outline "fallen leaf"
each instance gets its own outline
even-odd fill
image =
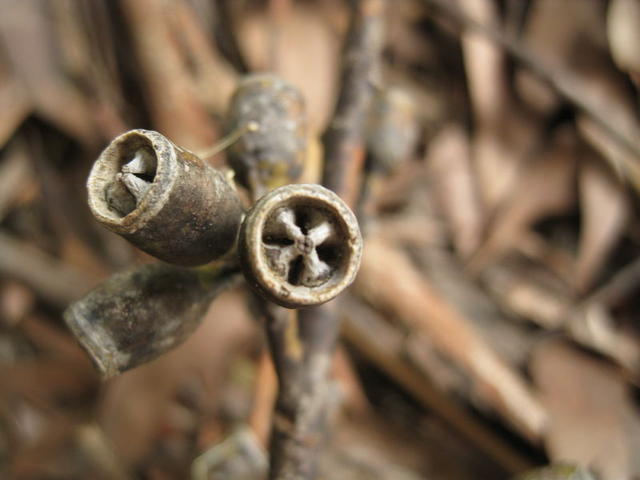
[[[640,437],[640,417],[632,400],[628,387],[616,371],[605,363],[580,351],[562,340],[553,340],[541,344],[535,352],[531,362],[532,375],[540,392],[541,400],[549,412],[549,421],[545,435],[545,444],[551,461],[571,462],[584,467],[589,467],[597,472],[602,480],[631,479],[640,473],[634,459],[637,455],[635,445]]]
[[[521,241],[521,237],[537,222],[548,216],[568,211],[574,205],[575,199],[574,177],[577,155],[574,132],[570,130],[557,132],[554,143],[536,158],[530,160],[526,168],[521,172],[509,198],[504,201],[501,208],[497,211],[493,220],[487,227],[488,231],[487,238],[470,260],[468,267],[470,272],[476,273],[514,247]]]

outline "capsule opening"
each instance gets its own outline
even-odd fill
[[[158,159],[151,140],[146,136],[136,132],[131,132],[124,135],[112,143],[102,154],[99,167],[100,172],[96,175],[98,194],[102,197],[98,203],[103,215],[116,219],[122,219],[138,208],[156,179],[158,168]]]
[[[337,221],[334,214],[320,203],[305,198],[302,202],[295,202],[284,207],[274,209],[273,213],[267,218],[262,234],[263,251],[272,271],[283,280],[293,286],[301,286],[309,288],[317,288],[342,275],[345,268],[345,262],[348,257],[348,247],[338,239],[344,237],[345,226]]]

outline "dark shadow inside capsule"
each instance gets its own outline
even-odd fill
[[[286,246],[293,245],[293,240],[285,237],[267,234],[263,236],[263,243],[270,245],[279,246]]]
[[[296,223],[300,228],[303,234],[307,235],[311,227],[311,216],[308,207],[304,206],[295,209]]]
[[[289,270],[287,281],[292,285],[296,286],[302,284],[302,276],[304,269],[304,261],[302,257],[298,256],[292,263]]]
[[[148,183],[152,183],[154,181],[155,177],[155,169],[153,172],[147,173],[134,173],[135,176],[144,181]]]
[[[339,247],[338,249],[335,245],[321,245],[317,247],[318,256],[321,260],[333,267],[338,268],[342,254]]]

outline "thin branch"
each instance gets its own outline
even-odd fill
[[[302,310],[296,314],[271,308],[271,316],[267,322],[267,331],[280,384],[276,405],[270,453],[270,479],[310,479],[316,476],[318,455],[326,433],[326,420],[330,404],[329,369],[340,331],[340,320],[333,307],[336,302]],[[382,42],[382,15],[386,0],[358,0],[352,4],[351,22],[343,54],[343,66],[340,93],[332,120],[323,137],[325,159],[322,183],[342,197],[352,207],[358,198],[364,155],[364,127],[374,88],[373,83],[378,71]]]
[[[316,477],[318,454],[325,436],[325,420],[330,389],[326,380],[338,331],[338,317],[324,309],[288,310],[261,300],[260,307],[266,319],[266,330],[279,382],[273,422],[270,449],[270,479],[311,479]],[[326,348],[317,348],[322,344]]]
[[[336,192],[348,205],[353,205],[357,197],[365,154],[364,139],[365,122],[379,72],[379,63],[383,40],[383,22],[382,15],[385,4],[384,0],[361,0],[354,5],[349,33],[343,53],[343,62],[340,92],[332,119],[322,139],[325,150],[325,160],[322,184]]]
[[[89,277],[81,272],[71,269],[63,262],[32,246],[28,245],[0,230],[0,274],[17,279],[28,285],[53,304],[64,307],[97,282],[97,279]]]

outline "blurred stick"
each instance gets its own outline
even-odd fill
[[[462,368],[471,378],[485,400],[523,435],[534,443],[539,443],[546,421],[546,412],[519,375],[500,358],[496,354],[468,322],[437,295],[403,252],[378,238],[369,238],[364,254],[361,269],[355,284],[355,290],[377,308],[394,313],[409,328],[424,332],[443,353]]]
[[[365,123],[380,68],[379,63],[383,40],[383,28],[382,15],[384,7],[384,0],[360,0],[354,8],[346,45],[344,49],[340,92],[331,122],[323,135],[324,155],[325,161],[322,179],[322,184],[336,192],[348,205],[353,205],[357,199],[365,154],[364,133]]]
[[[498,437],[489,429],[459,407],[445,394],[440,391],[404,359],[402,348],[404,335],[392,327],[379,321],[364,304],[355,305],[356,300],[351,300],[344,321],[342,332],[346,341],[369,361],[417,399],[426,408],[442,419],[462,436],[511,473],[516,473],[532,467],[532,463],[512,447]]]
[[[217,135],[216,128],[201,102],[196,98],[195,87],[169,21],[169,13],[160,2],[149,0],[122,1],[122,7],[132,38],[132,42],[135,49],[139,68],[145,85],[144,91],[155,127],[177,143],[191,149],[203,148],[213,143]]]
[[[0,231],[0,272],[4,275],[18,279],[34,289],[40,295],[57,306],[63,307],[67,305],[96,283],[97,279],[88,278],[79,272],[71,269],[60,261],[47,254],[12,237],[6,233]]]
[[[514,58],[557,92],[570,103],[589,117],[625,150],[634,155],[636,159],[640,159],[640,146],[633,140],[612,127],[613,123],[590,104],[581,90],[576,88],[575,83],[568,72],[549,69],[544,63],[525,47],[496,28],[492,28],[475,20],[458,9],[453,2],[446,0],[423,0],[423,2],[436,8],[459,23],[464,27],[478,31],[499,45]]]
[[[280,72],[281,68],[281,61],[279,47],[281,40],[281,31],[286,24],[290,17],[293,4],[292,0],[268,0],[268,7],[269,29],[269,60],[270,70],[274,72]]]
[[[239,74],[248,74],[250,71],[248,64],[239,46],[235,32],[230,5],[233,3],[228,0],[215,0],[215,9],[214,30],[219,50]]]
[[[236,73],[231,66],[223,59],[215,48],[191,6],[185,2],[176,2],[171,5],[172,11],[171,21],[175,23],[175,29],[183,38],[183,48],[193,64],[193,74],[195,87],[199,98],[213,113],[221,115],[226,111],[227,104],[237,83]],[[214,83],[216,88],[211,88]]]
[[[579,304],[583,306],[592,303],[602,303],[610,307],[615,306],[636,291],[640,284],[640,259],[636,259],[616,272],[610,280],[581,301]]]
[[[258,364],[257,378],[256,378],[252,411],[248,420],[248,424],[263,448],[268,444],[273,405],[277,390],[277,380],[273,363],[266,349],[261,355]]]
[[[0,121],[0,148],[4,148],[5,145],[21,124],[25,121],[32,109],[31,103],[17,80],[12,78],[0,79],[0,110],[2,113],[2,118]]]
[[[17,143],[8,147],[2,163],[0,163],[0,221],[3,220],[21,193],[22,193],[32,184],[33,176],[32,168],[26,151],[23,143]]]
[[[475,121],[484,128],[492,127],[504,120],[505,110],[512,108],[508,80],[507,67],[503,50],[474,29],[462,32],[461,43],[470,99]],[[460,15],[467,15],[473,20],[494,28],[498,21],[499,13],[497,4],[491,0],[458,0]]]

